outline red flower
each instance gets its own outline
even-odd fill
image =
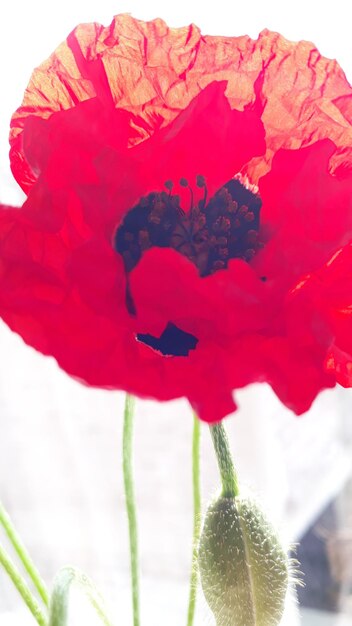
[[[21,106],[13,116],[10,141],[13,174],[29,196],[20,210],[3,207],[0,213],[0,314],[8,325],[39,351],[53,356],[68,373],[91,385],[119,389],[162,400],[186,396],[202,419],[216,422],[235,408],[231,391],[256,381],[267,381],[283,402],[297,413],[305,412],[321,389],[335,385],[336,375],[331,366],[331,347],[336,335],[340,351],[350,347],[331,303],[335,326],[327,325],[324,313],[315,305],[309,285],[340,247],[352,239],[351,109],[352,91],[336,62],[325,60],[310,43],[291,44],[275,33],[263,32],[258,39],[202,36],[196,27],[170,29],[160,20],[144,23],[122,14],[107,29],[95,24],[79,26],[45,63],[34,72]]]

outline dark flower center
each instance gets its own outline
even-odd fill
[[[137,334],[137,339],[166,356],[187,356],[190,350],[195,349],[198,342],[198,340],[195,336],[180,329],[175,325],[169,322],[159,338],[153,336],[149,334]]]
[[[239,258],[249,262],[260,247],[258,237],[261,202],[260,197],[236,178],[229,181],[207,202],[207,190],[204,177],[197,176],[197,187],[203,189],[203,197],[195,203],[194,194],[186,179],[180,179],[180,185],[189,189],[190,197],[190,207],[187,212],[180,206],[180,196],[172,194],[173,184],[170,180],[164,184],[168,191],[154,192],[141,199],[138,204],[129,210],[116,232],[114,240],[114,248],[122,256],[127,277],[126,298],[126,305],[130,315],[136,315],[136,309],[129,286],[128,275],[137,265],[144,252],[153,247],[173,248],[194,263],[198,269],[200,276],[204,277],[226,268],[230,259]],[[196,348],[198,339],[169,322],[160,337],[144,334],[138,334],[136,338],[164,355],[187,356],[190,350]]]
[[[198,175],[197,186],[205,188],[203,198],[195,204],[193,192],[184,178],[179,183],[190,190],[191,208],[186,213],[181,206],[179,196],[171,193],[173,185],[169,180],[166,185],[170,192],[154,192],[143,198],[126,215],[115,236],[114,247],[123,257],[126,273],[130,272],[138,263],[145,251],[153,247],[170,247],[184,255],[197,266],[200,276],[205,277],[221,269],[226,269],[230,259],[240,258],[250,262],[259,247],[258,236],[261,201],[258,195],[246,187],[238,179],[233,179],[227,183],[207,202],[207,193],[204,178]]]

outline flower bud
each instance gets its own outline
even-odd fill
[[[276,533],[256,503],[251,499],[238,496],[234,498],[220,497],[209,506],[206,514],[199,546],[199,564],[202,587],[207,601],[214,614],[217,626],[277,626],[282,616],[288,583],[288,559]]]

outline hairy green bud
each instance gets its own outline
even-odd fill
[[[220,497],[211,504],[206,514],[199,546],[199,564],[202,587],[207,601],[214,614],[217,626],[277,626],[282,616],[288,583],[288,559],[276,533],[256,503],[251,499],[237,496],[234,498]]]

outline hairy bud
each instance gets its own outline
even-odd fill
[[[199,564],[202,586],[207,601],[214,614],[217,626],[277,626],[282,616],[288,583],[288,559],[276,533],[256,503],[252,499],[239,497],[234,498],[220,497],[211,504],[206,514],[199,546]]]

